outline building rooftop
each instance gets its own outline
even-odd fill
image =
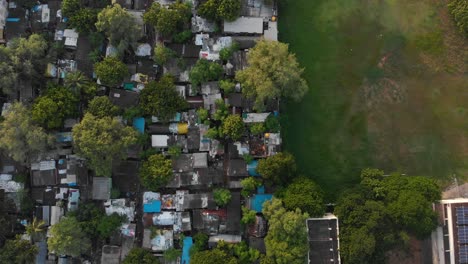
[[[309,263],[332,264],[340,264],[339,243],[338,219],[334,215],[329,214],[321,218],[311,218],[307,219],[308,240],[309,246],[309,253],[308,255]]]
[[[138,104],[139,98],[139,93],[131,91],[121,89],[117,89],[114,88],[110,89],[109,98],[112,103],[122,108],[129,108]]]
[[[224,33],[239,34],[263,34],[263,23],[264,19],[259,17],[240,17],[236,20],[231,22],[225,21],[224,22]]]
[[[228,167],[227,176],[232,177],[246,177],[249,175],[247,170],[247,166],[246,162],[242,159],[230,159],[228,162]]]
[[[107,177],[93,177],[92,198],[95,200],[106,200],[110,199],[111,188],[112,184],[112,179]]]
[[[120,262],[120,254],[121,249],[119,246],[105,245],[104,245],[102,249],[101,262],[101,263],[112,264],[119,264]]]

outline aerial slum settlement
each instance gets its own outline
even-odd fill
[[[268,231],[268,223],[262,215],[263,202],[273,199],[273,191],[268,185],[260,185],[252,195],[241,196],[241,180],[252,177],[261,181],[256,169],[259,160],[272,156],[281,151],[282,140],[279,127],[265,124],[278,122],[280,116],[279,99],[267,102],[263,113],[252,110],[254,102],[243,95],[241,85],[237,83],[232,91],[222,90],[219,79],[193,85],[188,75],[199,60],[207,60],[222,65],[224,78],[232,80],[236,72],[247,67],[247,55],[259,39],[278,41],[277,6],[262,0],[242,0],[241,15],[235,20],[215,23],[197,15],[197,6],[204,1],[190,0],[192,16],[188,26],[192,33],[191,39],[181,44],[165,37],[143,22],[143,15],[150,5],[148,1],[112,1],[124,7],[138,22],[142,36],[133,54],[125,54],[123,60],[129,71],[123,82],[115,87],[105,86],[96,76],[89,55],[95,47],[89,36],[70,27],[61,11],[61,1],[49,0],[38,2],[29,10],[12,1],[0,0],[0,41],[7,45],[12,39],[34,33],[46,34],[65,48],[55,60],[47,63],[44,70],[46,79],[60,84],[70,72],[80,71],[98,84],[97,95],[107,96],[113,104],[123,110],[138,107],[141,93],[149,81],[157,81],[164,75],[172,75],[176,90],[187,103],[186,109],[180,111],[168,122],[162,121],[156,116],[149,117],[138,116],[128,120],[121,119],[127,126],[132,126],[142,135],[149,135],[147,144],[131,146],[125,159],[113,160],[111,176],[99,177],[89,167],[86,159],[77,155],[74,149],[72,128],[81,122],[79,117],[66,119],[63,126],[55,131],[56,148],[29,162],[25,169],[9,158],[8,153],[2,153],[0,183],[2,203],[13,201],[17,209],[7,213],[24,226],[28,223],[17,215],[20,209],[31,208],[34,218],[44,221],[48,230],[69,213],[77,210],[81,204],[92,202],[104,209],[107,216],[116,213],[126,218],[119,231],[93,251],[95,255],[88,258],[55,255],[47,249],[47,236],[36,243],[39,248],[35,263],[65,263],[78,260],[90,263],[120,263],[133,247],[142,247],[161,258],[168,249],[177,248],[183,252],[173,263],[189,263],[194,234],[203,233],[209,236],[208,246],[212,247],[222,240],[228,243],[244,242],[265,254],[265,237]],[[147,190],[140,184],[139,171],[142,164],[141,154],[148,151],[167,155],[172,146],[178,146],[182,152],[172,156],[172,178],[165,186],[156,191]],[[338,250],[331,253],[329,247],[338,248],[337,234],[338,221],[328,218],[322,222],[326,229],[310,226],[317,218],[307,222],[313,254],[332,261],[322,263],[339,263]],[[199,108],[208,111],[208,119],[212,118],[221,107],[230,114],[240,116],[246,129],[237,140],[223,140],[209,135],[211,127],[200,116]],[[32,84],[19,81],[18,97],[3,101],[2,116],[8,112],[14,99],[29,103],[39,95]],[[155,45],[163,45],[175,54],[160,66],[153,59]],[[226,205],[218,206],[212,193],[216,189],[228,189],[231,197]],[[241,225],[242,206],[256,212],[255,222],[248,225]],[[104,57],[112,56],[116,48],[106,41],[100,49]],[[237,47],[228,60],[221,60],[219,52],[234,45]],[[314,234],[315,230],[322,235],[328,228],[335,230],[334,240]],[[258,133],[252,133],[250,128],[257,124],[264,124],[265,129]],[[167,7],[177,1],[170,0],[154,0]],[[26,205],[24,195],[32,197]]]

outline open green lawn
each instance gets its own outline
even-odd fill
[[[451,62],[435,63],[443,69],[434,69],[423,60],[422,53],[436,58],[443,57],[446,52],[442,40],[442,34],[433,33],[438,25],[436,7],[427,0],[368,1],[360,0],[285,0],[280,8],[280,40],[290,44],[290,48],[297,56],[301,64],[306,68],[305,75],[311,89],[301,103],[284,102],[282,111],[283,115],[282,122],[286,149],[295,155],[301,172],[317,181],[325,190],[329,200],[333,200],[339,192],[359,181],[359,173],[362,168],[370,166],[384,169],[388,172],[400,170],[405,173],[444,177],[458,172],[466,158],[468,103],[467,78],[461,74],[454,74]]]

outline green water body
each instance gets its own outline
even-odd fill
[[[328,201],[333,201],[341,191],[359,182],[359,173],[362,168],[375,166],[374,155],[376,155],[373,135],[367,132],[367,113],[356,102],[361,90],[365,78],[371,78],[376,71],[376,66],[385,54],[400,48],[405,40],[431,26],[430,21],[434,11],[423,1],[393,1],[389,0],[375,1],[353,0],[295,0],[281,2],[279,19],[280,41],[289,43],[291,51],[295,53],[300,63],[305,69],[304,75],[311,89],[300,103],[292,102],[283,102],[282,117],[283,135],[286,150],[294,154],[302,174],[312,178],[325,189]],[[398,163],[399,157],[391,162]],[[397,165],[390,168],[395,170]]]

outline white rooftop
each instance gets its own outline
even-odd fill
[[[168,142],[169,136],[165,135],[152,135],[151,137],[152,147],[156,147],[163,148],[168,147]]]

